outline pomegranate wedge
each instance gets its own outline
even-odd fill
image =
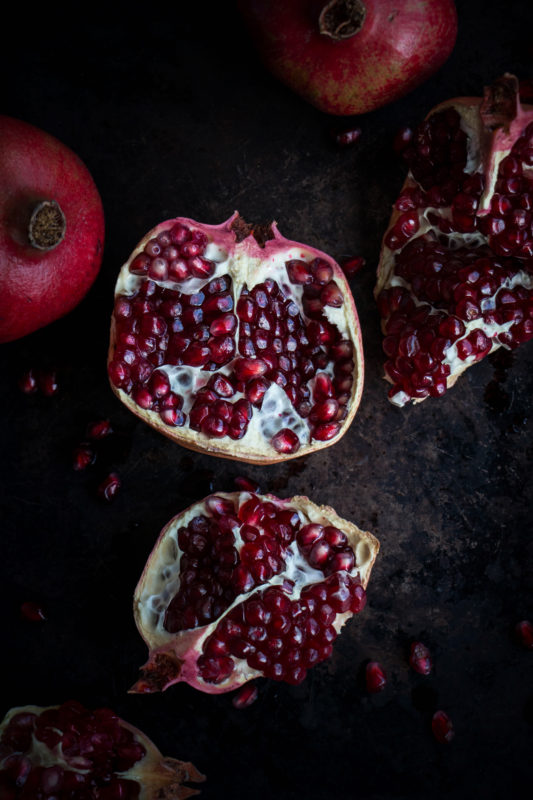
[[[486,89],[484,98],[457,98],[438,105],[414,131],[404,130],[397,138],[397,147],[410,169],[384,237],[375,292],[384,331],[385,378],[393,384],[388,397],[397,406],[443,395],[466,369],[499,347],[515,348],[533,337],[533,109],[520,105],[517,79],[507,74]]]
[[[10,709],[0,726],[0,797],[4,800],[107,800],[153,800],[160,798],[179,800],[198,794],[197,790],[184,786],[184,782],[198,782],[204,779],[192,764],[163,757],[153,743],[137,729],[105,707],[90,711],[76,701],[69,701],[57,707],[26,706]]]
[[[252,463],[271,463],[307,454],[336,443],[347,430],[359,405],[363,386],[363,353],[357,313],[346,278],[337,263],[323,252],[282,238],[275,224],[253,229],[236,213],[222,225],[206,225],[181,217],[160,224],[144,237],[120,272],[116,287],[108,366],[111,386],[121,401],[143,420],[186,448]]]
[[[272,495],[258,495],[247,491],[211,495],[174,517],[164,528],[149,558],[133,599],[136,624],[149,649],[150,655],[132,692],[159,692],[181,680],[206,693],[224,693],[260,676],[295,684],[303,682],[309,668],[329,657],[340,629],[349,618],[363,609],[366,601],[365,591],[379,547],[378,539],[338,516],[330,507],[318,506],[303,496],[282,500]]]

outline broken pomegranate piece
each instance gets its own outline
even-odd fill
[[[295,684],[303,682],[310,667],[330,657],[339,630],[350,617],[364,609],[368,579],[380,545],[375,537],[338,516],[330,507],[318,506],[303,496],[282,500],[274,496],[244,491],[209,496],[173,518],[162,531],[135,591],[134,608],[137,627],[149,648],[150,655],[132,692],[159,692],[181,680],[206,693],[228,692],[259,676]]]
[[[164,797],[179,800],[198,794],[197,790],[184,785],[183,782],[198,782],[204,779],[192,764],[163,757],[153,743],[143,734],[105,707],[90,711],[77,701],[69,701],[58,707],[25,706],[11,709],[6,715],[0,726],[0,797],[12,800],[38,800],[43,797],[58,800],[153,800]]]
[[[228,221],[216,227],[180,217],[160,224],[145,236],[121,270],[116,287],[108,365],[108,373],[113,390],[128,408],[162,433],[190,449],[253,463],[271,463],[306,454],[334,443],[347,431],[359,404],[363,385],[363,354],[357,312],[343,271],[333,259],[314,248],[284,239],[274,225],[254,230],[235,213]]]
[[[507,74],[485,89],[485,98],[457,98],[441,104],[409,135],[398,136],[395,145],[410,169],[394,209],[390,225],[384,237],[375,292],[384,334],[385,377],[392,385],[388,397],[397,406],[443,395],[463,371],[501,346],[511,349],[533,338],[533,110],[520,105],[516,78]]]

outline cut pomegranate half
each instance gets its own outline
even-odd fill
[[[338,516],[330,507],[318,506],[303,496],[282,500],[272,495],[258,495],[249,491],[212,495],[184,510],[165,526],[149,558],[134,595],[134,620],[151,653],[132,692],[156,692],[182,681],[206,693],[225,693],[261,675],[296,685],[305,679],[308,669],[331,655],[333,644],[344,623],[366,605],[365,589],[380,545],[375,537]]]
[[[350,425],[359,404],[363,386],[363,354],[358,317],[348,283],[337,262],[314,248],[284,239],[274,225],[253,229],[236,213],[222,225],[205,225],[183,217],[161,223],[144,237],[121,270],[116,286],[108,367],[112,389],[128,408],[163,434],[193,450],[254,463],[271,463],[303,455],[337,442]]]
[[[164,757],[147,737],[106,707],[90,711],[76,701],[68,701],[60,706],[44,708],[32,705],[10,709],[0,726],[0,797],[9,800],[37,800],[41,798],[60,800],[150,800],[161,798],[180,800],[196,795],[198,791],[182,784],[186,782],[199,782],[205,779],[192,764]]]
[[[375,292],[384,332],[385,378],[393,384],[388,397],[397,406],[443,395],[463,371],[499,347],[514,348],[533,337],[533,110],[520,104],[516,77],[507,74],[485,89],[485,98],[458,98],[439,104],[415,130],[397,138],[396,146],[410,168],[383,241]]]

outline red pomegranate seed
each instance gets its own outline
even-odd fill
[[[453,725],[450,718],[447,713],[441,710],[437,710],[433,715],[431,723],[432,732],[436,740],[441,743],[450,743],[454,736]]]
[[[89,439],[96,440],[102,439],[112,434],[113,430],[109,419],[102,419],[90,423],[87,427],[86,434]]]
[[[387,681],[386,674],[380,663],[375,661],[371,661],[366,665],[365,674],[366,687],[368,692],[373,693],[377,693],[381,691],[385,688]]]
[[[55,370],[43,370],[38,373],[37,378],[39,388],[44,395],[48,397],[56,395],[59,390],[59,385],[57,379],[57,374]]]
[[[21,391],[26,394],[32,394],[36,392],[38,388],[37,378],[34,369],[29,369],[22,374],[18,380],[18,384]]]
[[[416,641],[411,643],[410,647],[409,664],[415,671],[423,675],[428,675],[431,673],[433,665],[430,653],[427,647],[422,642]]]
[[[277,452],[291,454],[297,451],[300,446],[300,441],[298,435],[290,429],[284,428],[272,437],[271,442],[272,446],[276,449]]]
[[[342,260],[340,265],[346,277],[351,278],[362,270],[366,264],[366,259],[360,255],[355,257],[347,258]]]
[[[232,703],[235,708],[240,709],[250,706],[258,698],[258,690],[256,684],[246,684],[232,697]]]
[[[96,454],[90,444],[86,443],[82,443],[76,447],[73,452],[73,458],[72,463],[74,471],[80,471],[84,470],[95,462],[96,458]]]
[[[114,499],[121,486],[121,481],[119,475],[113,471],[98,485],[97,492],[100,498],[108,502]]]
[[[524,620],[516,624],[515,629],[515,634],[518,641],[521,645],[528,649],[533,649],[533,624],[528,620]]]
[[[349,146],[355,144],[359,139],[362,132],[358,126],[354,128],[347,129],[340,131],[331,131],[331,136],[334,142],[341,147]]]
[[[46,620],[46,617],[42,608],[39,604],[31,601],[26,601],[21,605],[20,610],[21,615],[27,620],[33,622],[41,622]]]
[[[343,294],[335,281],[331,281],[325,285],[320,294],[320,299],[324,305],[339,308],[344,304],[344,298]]]
[[[259,484],[254,480],[244,476],[236,476],[234,479],[234,483],[237,489],[254,493],[259,493],[261,492]]]

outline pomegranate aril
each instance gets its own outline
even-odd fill
[[[82,471],[96,462],[96,454],[92,446],[87,443],[81,443],[74,449],[72,457],[72,466],[75,471]]]
[[[101,481],[97,488],[97,492],[100,498],[108,502],[114,499],[121,487],[121,481],[119,475],[113,472]]]
[[[450,718],[447,713],[441,710],[437,710],[434,714],[431,721],[431,727],[434,738],[440,743],[449,743],[454,737],[454,732],[453,725]]]
[[[32,622],[42,622],[46,620],[46,616],[42,608],[38,603],[31,601],[25,601],[20,607],[21,616],[25,619]]]
[[[409,657],[409,664],[415,671],[423,675],[428,675],[431,673],[433,666],[431,655],[427,647],[422,642],[416,641],[411,643]]]
[[[258,690],[256,684],[248,684],[244,686],[233,696],[232,701],[233,706],[238,709],[242,709],[251,705],[258,698]]]
[[[45,396],[50,397],[56,395],[59,390],[59,385],[56,371],[52,369],[53,370],[40,370],[37,374],[37,381],[39,389]]]
[[[371,661],[367,663],[365,670],[365,679],[367,691],[371,693],[377,693],[381,691],[385,688],[387,682],[387,678],[384,670],[380,663],[375,661]]]

